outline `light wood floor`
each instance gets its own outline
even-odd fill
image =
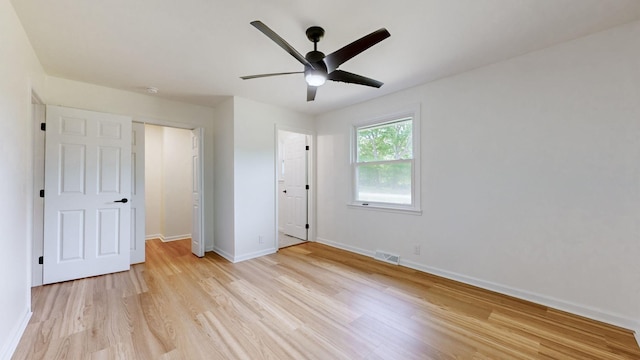
[[[278,248],[280,249],[304,243],[307,240],[302,240],[285,234],[282,232],[278,232]]]
[[[33,316],[15,354],[16,359],[344,359],[640,359],[640,350],[630,332],[526,302],[496,294],[401,267],[384,264],[371,259],[314,243],[308,243],[284,249],[276,254],[235,264],[210,253],[202,260],[191,255],[189,241],[170,242],[150,241],[147,245],[147,263],[133,266],[130,271],[40,287],[33,289]]]

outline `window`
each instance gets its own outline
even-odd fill
[[[419,165],[417,161],[419,137],[418,120],[415,112],[386,118],[383,120],[354,128],[354,144],[352,205],[377,208],[385,208],[401,210],[419,210]]]

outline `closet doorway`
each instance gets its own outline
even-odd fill
[[[192,130],[163,126],[144,124],[145,142],[144,188],[145,196],[145,240],[158,239],[164,242],[185,239],[192,239],[192,252],[198,256],[204,256],[204,247],[202,243],[202,212],[201,145],[202,134],[200,129]]]

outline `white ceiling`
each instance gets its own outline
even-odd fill
[[[146,86],[158,87],[160,97],[213,107],[226,96],[235,95],[277,105],[312,114],[322,113],[465,71],[639,19],[640,0],[323,0],[70,0],[11,0],[45,70],[51,75],[125,90],[143,92]],[[306,27],[320,25],[327,31],[317,48],[327,54],[381,27],[387,28],[392,36],[342,65],[341,69],[383,81],[385,85],[379,89],[349,84],[330,82],[319,88],[315,102],[306,103],[306,84],[301,74],[242,81],[239,76],[274,72],[301,71],[304,66],[248,23],[260,19],[303,54],[313,49],[305,34]]]

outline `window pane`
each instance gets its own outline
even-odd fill
[[[387,164],[361,164],[356,167],[356,201],[365,201],[411,205],[411,162],[404,161]]]
[[[394,122],[376,126],[357,128],[357,162],[366,162],[392,160],[413,159],[412,148],[412,119],[410,118]]]

